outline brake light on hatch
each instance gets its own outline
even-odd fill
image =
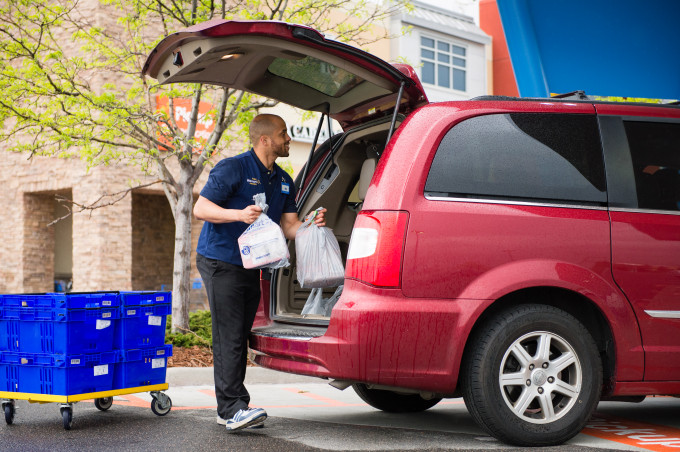
[[[382,287],[400,287],[400,279],[403,249],[408,218],[408,213],[403,211],[362,211],[358,214],[351,236],[346,265],[346,278],[356,279],[371,285]]]

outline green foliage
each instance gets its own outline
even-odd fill
[[[189,331],[173,333],[171,331],[171,315],[167,316],[166,331],[166,336],[165,343],[180,347],[190,347],[195,345],[205,347],[212,347],[212,334],[211,315],[210,311],[196,311],[189,314]]]
[[[594,96],[596,100],[602,101],[617,102],[627,102],[646,103],[650,103],[659,104],[668,102],[667,100],[657,99],[642,98],[624,97],[619,97],[605,96],[607,97],[599,96]]]
[[[290,161],[288,160],[285,160],[277,162],[277,165],[283,169],[285,171],[292,177],[294,177],[294,170],[292,165]]]

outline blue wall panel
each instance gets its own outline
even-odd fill
[[[499,10],[520,95],[524,97],[544,97],[552,93],[563,93],[583,89],[588,95],[619,96],[670,99],[680,99],[680,0],[497,0]]]

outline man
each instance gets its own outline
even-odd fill
[[[277,115],[261,114],[254,118],[250,124],[249,135],[253,147],[249,152],[221,160],[213,169],[194,207],[194,215],[204,222],[197,248],[197,266],[205,285],[211,309],[215,384],[218,417],[217,422],[233,432],[248,427],[261,426],[268,415],[262,408],[248,408],[250,397],[244,385],[247,359],[247,341],[260,299],[260,269],[243,269],[237,239],[263,212],[253,201],[253,195],[265,192],[268,206],[267,215],[276,223],[280,223],[286,238],[292,240],[301,224],[295,204],[295,188],[292,178],[275,163],[277,157],[288,157],[290,139],[285,122]],[[325,226],[324,208],[314,221],[318,226]]]

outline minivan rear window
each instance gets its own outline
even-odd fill
[[[552,114],[512,113],[481,116],[466,120],[453,127],[441,141],[430,169],[425,188],[426,193],[435,196],[447,196],[475,198],[534,200],[606,205],[606,183],[602,150],[595,115]]]
[[[297,60],[293,59],[275,58],[267,69],[274,75],[294,81],[310,87],[324,94],[335,97],[341,96],[352,88],[364,80],[363,79],[341,68],[334,65],[310,56],[306,56]]]
[[[638,207],[642,209],[680,211],[680,124],[676,123],[650,122],[644,121],[623,121],[631,153],[638,203]]]

